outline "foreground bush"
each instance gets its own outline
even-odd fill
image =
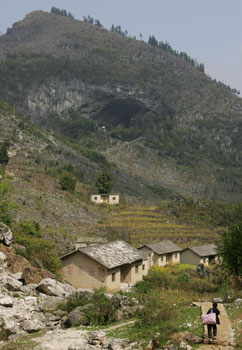
[[[144,307],[138,314],[138,320],[135,327],[136,328],[136,332],[140,333],[140,337],[144,339],[155,339],[160,343],[164,344],[169,338],[171,334],[173,334],[177,327],[176,322],[176,310],[174,306],[166,303],[162,300],[161,300],[159,292],[151,292],[146,297],[144,301]]]
[[[110,323],[116,320],[116,312],[119,307],[116,302],[114,298],[110,298],[105,294],[105,290],[103,288],[96,290],[92,293],[76,293],[68,298],[66,303],[59,305],[59,308],[69,313],[77,308],[85,315],[83,323],[85,325],[105,325]]]

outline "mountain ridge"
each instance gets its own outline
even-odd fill
[[[40,11],[35,11],[26,16],[24,20],[17,23],[4,35],[0,37],[0,60],[1,86],[0,99],[5,100],[27,114],[31,120],[56,132],[55,128],[68,132],[66,121],[73,121],[73,110],[77,118],[86,118],[94,121],[98,129],[105,128],[106,133],[81,137],[74,140],[76,145],[91,144],[94,150],[99,150],[121,169],[126,172],[147,180],[155,186],[165,186],[181,193],[190,194],[227,200],[241,199],[239,192],[242,188],[241,173],[242,147],[239,135],[242,130],[242,100],[230,92],[226,86],[216,82],[184,60],[169,53],[164,50],[81,21]],[[159,170],[163,177],[159,178]],[[126,154],[121,155],[126,148]]]

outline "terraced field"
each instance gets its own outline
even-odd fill
[[[161,211],[158,207],[141,207],[133,206],[123,210],[114,210],[110,216],[101,225],[112,239],[119,238],[124,239],[135,245],[151,242],[156,240],[169,239],[180,244],[182,246],[187,244],[192,245],[202,243],[214,242],[219,237],[215,229],[206,225],[195,225],[186,223],[182,223],[180,218],[170,217],[166,212],[166,210]]]

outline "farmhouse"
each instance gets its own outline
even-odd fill
[[[180,262],[180,254],[181,248],[176,245],[172,242],[168,240],[162,240],[164,241],[156,242],[152,242],[154,243],[144,245],[138,249],[142,252],[147,252],[149,256],[148,260],[149,268],[153,265],[164,266],[168,264],[179,264]]]
[[[142,279],[143,274],[142,257],[137,249],[122,241],[116,241],[105,244],[96,245],[80,248],[62,257],[63,267],[62,271],[64,279],[71,283],[74,288],[96,288],[105,287],[108,291],[113,292],[119,290],[122,284],[127,283],[134,284]]]
[[[181,251],[181,263],[186,264],[196,265],[202,263],[207,266],[208,266],[212,263],[216,262],[218,260],[217,247],[216,245],[212,244],[207,244],[209,245],[204,245],[196,246],[191,248],[187,248]]]
[[[104,204],[102,203],[109,204],[119,204],[119,199],[120,199],[118,194],[97,194],[95,195],[91,195],[91,201],[98,204]]]

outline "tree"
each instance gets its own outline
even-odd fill
[[[113,185],[113,180],[112,175],[106,170],[104,170],[97,175],[97,176],[95,185],[97,189],[99,194],[107,194],[111,192]]]
[[[222,246],[219,251],[222,258],[223,264],[230,272],[238,276],[242,276],[242,222],[239,222],[231,227],[228,232],[223,233]]]
[[[6,144],[3,144],[1,148],[0,149],[0,164],[4,165],[5,167],[8,163],[9,161],[8,151],[7,153],[7,148]]]
[[[60,178],[60,185],[61,189],[65,191],[74,192],[75,190],[76,184],[76,180],[71,174],[67,173],[64,173]]]
[[[150,44],[151,46],[158,47],[158,42],[155,37],[154,35],[150,36],[149,35],[148,44]]]

